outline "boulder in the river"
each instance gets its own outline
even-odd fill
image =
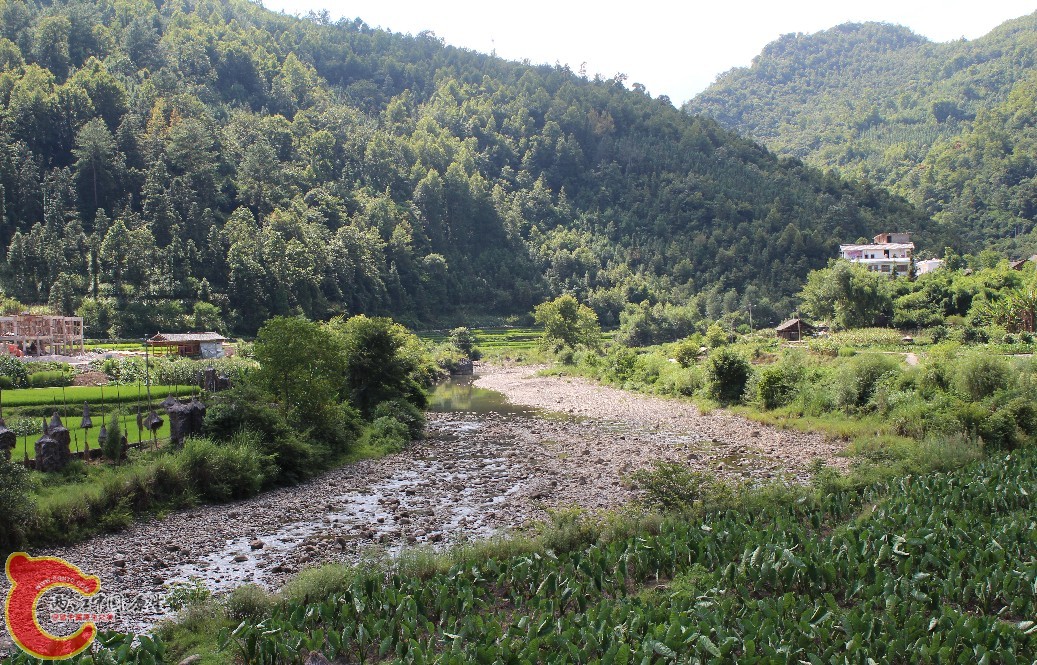
[[[451,375],[470,375],[474,374],[474,363],[469,358],[462,358],[455,362],[451,370]]]

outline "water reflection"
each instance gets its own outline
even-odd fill
[[[534,416],[543,415],[538,409],[510,403],[502,393],[477,387],[473,384],[478,377],[469,375],[450,377],[435,387],[429,397],[429,411],[442,413],[455,412],[472,412],[478,414],[501,414]]]

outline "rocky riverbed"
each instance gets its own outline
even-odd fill
[[[578,506],[592,510],[617,507],[635,497],[627,481],[632,472],[662,458],[726,476],[758,480],[781,478],[802,483],[810,460],[819,456],[835,466],[845,466],[839,446],[820,437],[773,430],[720,412],[702,416],[688,403],[636,395],[571,378],[535,377],[529,368],[482,367],[475,385],[503,393],[512,404],[497,399],[490,408],[467,401],[446,401],[448,412],[429,414],[429,437],[398,454],[337,469],[307,483],[234,504],[202,507],[136,524],[125,531],[59,550],[33,553],[60,556],[101,577],[103,590],[90,606],[115,613],[116,621],[105,628],[142,632],[169,613],[162,603],[172,584],[199,580],[217,593],[249,582],[276,589],[301,568],[334,561],[357,561],[365,555],[396,552],[407,546],[434,546],[500,534],[546,516],[551,507]],[[489,395],[461,379],[454,393]],[[54,592],[41,606],[62,609],[66,597]]]
[[[690,402],[638,394],[599,384],[578,377],[537,376],[538,367],[518,366],[503,367],[487,365],[480,367],[476,386],[501,393],[512,403],[567,414],[597,428],[615,426],[641,432],[644,437],[654,432],[654,441],[688,440],[702,445],[705,449],[683,458],[693,467],[730,472],[740,467],[750,472],[742,475],[769,476],[782,472],[803,479],[807,479],[807,469],[814,459],[823,459],[828,465],[841,469],[848,469],[849,459],[843,456],[844,444],[821,435],[771,428],[719,410],[704,415]],[[585,446],[600,453],[594,457],[640,466],[657,457],[674,458],[664,446],[637,446],[637,441],[621,437],[607,437]]]

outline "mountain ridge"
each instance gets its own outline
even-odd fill
[[[763,49],[748,68],[736,68],[721,75],[713,85],[683,107],[686,112],[709,114],[729,129],[746,133],[783,155],[796,157],[821,168],[835,168],[848,177],[869,179],[905,197],[926,212],[962,252],[989,246],[1006,253],[1021,254],[1037,249],[1037,243],[1030,233],[1034,226],[1029,182],[1036,173],[1031,163],[1005,171],[998,158],[969,165],[964,176],[938,173],[965,136],[973,134],[977,117],[1007,105],[1016,87],[1026,88],[1037,70],[1037,17],[1036,13],[1008,21],[978,39],[935,43],[902,27],[878,23],[846,24],[816,33],[785,35]],[[1026,153],[1032,145],[1025,136],[1008,135],[1006,153]],[[1014,180],[1006,193],[987,183]],[[1005,199],[1021,199],[1017,204],[1005,206]]]
[[[523,314],[544,297],[569,291],[591,304],[608,325],[630,304],[678,303],[709,319],[736,314],[752,301],[760,319],[778,318],[792,307],[792,298],[808,269],[823,266],[841,240],[906,225],[925,234],[926,220],[908,204],[864,183],[853,183],[777,156],[705,118],[692,118],[616,78],[588,80],[563,67],[529,66],[448,46],[428,33],[407,36],[375,30],[358,21],[327,22],[326,17],[294,18],[239,1],[114,2],[73,0],[45,4],[15,0],[0,7],[0,176],[4,202],[5,290],[15,298],[85,315],[95,336],[115,336],[188,326],[254,331],[268,315],[299,313],[318,319],[338,313],[369,312],[423,322],[480,313]]]

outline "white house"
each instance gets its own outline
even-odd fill
[[[886,274],[907,276],[910,272],[914,247],[914,243],[910,241],[910,233],[883,233],[875,236],[872,243],[864,244],[846,244],[840,245],[840,256],[844,259],[865,265],[869,270]]]
[[[929,260],[918,261],[915,263],[916,275],[922,275],[937,269],[943,265],[943,259],[927,259]]]

